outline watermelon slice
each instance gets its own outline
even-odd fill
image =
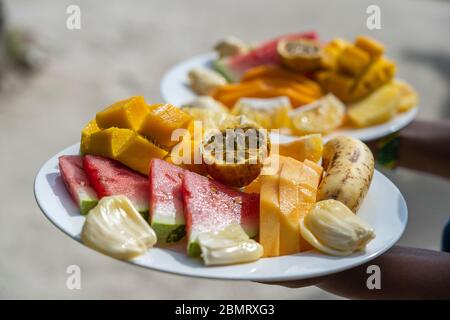
[[[183,176],[186,170],[159,159],[152,159],[150,166],[149,180],[150,188],[150,217],[151,225],[157,235],[159,245],[165,245],[179,241],[185,236],[185,223],[183,207],[182,190],[182,182]]]
[[[269,41],[262,44],[248,53],[236,55],[222,59],[216,60],[213,65],[215,69],[231,82],[237,82],[247,70],[257,66],[271,64],[280,65],[281,61],[277,51],[277,45],[280,40],[285,39],[293,40],[298,39],[306,39],[317,40],[317,34],[314,32],[303,32],[305,33],[288,34]]]
[[[210,179],[192,172],[186,171],[184,175],[182,188],[185,218],[186,220],[186,230],[188,238],[188,246],[187,251],[190,256],[199,256],[200,252],[200,248],[197,242],[198,233],[219,230],[232,223],[238,223],[250,237],[256,236],[259,228],[259,194],[254,194],[241,192]]]
[[[59,162],[59,166],[62,178],[72,198],[77,205],[82,215],[84,215],[88,213],[90,209],[96,206],[98,202],[98,198],[94,189],[92,188],[83,168],[83,161],[81,156],[62,156],[58,158]]]
[[[146,218],[148,217],[149,187],[148,178],[138,172],[134,171],[114,160],[98,156],[88,155],[83,157],[83,166],[91,184],[100,198],[113,195],[123,195],[127,196],[137,210]]]

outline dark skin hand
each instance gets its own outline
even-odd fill
[[[328,292],[350,299],[450,299],[450,253],[434,251],[424,249],[395,246],[384,254],[364,265],[332,275],[311,279],[296,281],[269,283],[293,288],[315,285]],[[446,120],[437,121],[415,120],[399,133],[400,142],[398,152],[397,166],[424,172],[450,179],[450,121]],[[371,273],[367,274],[367,268],[370,264],[380,266],[381,278],[381,290],[375,289],[369,290],[366,283]],[[377,141],[368,143],[375,157],[377,150]]]
[[[332,275],[311,279],[284,282],[266,283],[294,288],[298,288],[314,285],[328,292],[350,299],[450,299],[450,277],[448,273],[450,269],[450,253],[440,252],[424,249],[395,246],[384,254],[364,265]],[[380,266],[381,289],[368,289],[367,280],[372,273],[367,273],[367,268],[370,264]]]
[[[450,120],[433,121],[425,120],[416,120],[399,132],[400,142],[398,152],[397,166],[423,172],[450,179]],[[376,158],[377,149],[376,147],[377,141],[367,143]]]

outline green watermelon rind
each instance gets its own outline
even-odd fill
[[[201,254],[201,248],[198,242],[198,240],[197,235],[193,235],[191,231],[191,235],[190,240],[187,246],[187,250],[188,256],[193,257],[199,257]],[[259,232],[254,232],[250,233],[243,228],[244,230],[251,239],[255,239],[258,233]],[[255,228],[250,228],[253,229]]]
[[[138,211],[145,221],[148,221],[149,217],[149,211],[147,210],[145,211]]]
[[[184,238],[186,234],[185,225],[183,224],[177,225],[169,224],[165,224],[154,222],[150,224],[152,228],[155,232],[157,236],[157,240],[159,245],[168,245],[176,243],[180,241]]]
[[[229,82],[237,82],[240,78],[235,74],[233,72],[227,65],[227,63],[228,59],[224,58],[223,59],[219,59],[215,60],[212,64],[214,69],[222,75]]]
[[[79,203],[79,209],[81,214],[83,215],[87,215],[91,209],[95,207],[98,203],[98,200],[96,199],[81,199]]]
[[[79,210],[82,215],[87,215],[91,209],[95,207],[97,204],[99,200],[96,193],[95,192],[91,187],[87,186],[77,186],[75,191],[76,193],[75,197],[77,201],[77,203]]]
[[[157,240],[159,245],[167,245],[175,243],[181,240],[185,237],[186,233],[185,229],[186,227],[183,212],[178,210],[177,211],[174,217],[169,217],[161,212],[162,209],[153,207],[153,211],[150,225],[155,231],[157,235]]]
[[[187,249],[188,255],[188,256],[193,257],[200,257],[201,253],[201,248],[199,244],[196,240],[189,242]]]

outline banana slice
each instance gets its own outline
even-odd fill
[[[300,231],[304,239],[317,249],[322,252],[332,255],[341,256],[346,256],[351,254],[356,251],[363,250],[366,246],[375,236],[373,229],[365,222],[351,211],[349,208],[339,201],[331,199],[317,202],[307,214],[300,219]]]
[[[200,95],[206,95],[216,88],[227,83],[226,79],[216,72],[215,71],[200,67],[198,67],[190,70],[188,74],[189,82],[191,87],[194,92]]]
[[[310,104],[296,109],[290,112],[290,114],[292,121],[292,130],[298,135],[303,135],[317,133],[325,134],[331,132],[343,123],[345,112],[345,105],[340,100],[330,93]]]
[[[322,164],[326,173],[319,186],[317,197],[318,200],[334,199],[340,201],[356,213],[360,206],[369,188],[373,176],[374,168],[374,159],[371,151],[364,143],[357,139],[350,137],[341,136],[332,139],[324,145],[322,160]]]
[[[198,96],[196,99],[188,103],[183,105],[181,108],[185,111],[186,111],[192,108],[197,109],[210,110],[219,112],[223,112],[227,113],[229,110],[227,107],[220,102],[216,100],[210,96]]]

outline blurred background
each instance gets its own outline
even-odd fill
[[[131,95],[143,94],[148,102],[160,102],[159,81],[169,68],[182,60],[209,50],[219,40],[228,35],[235,35],[247,41],[263,40],[285,33],[316,29],[324,41],[338,36],[351,40],[360,33],[375,37],[387,46],[387,54],[397,62],[399,76],[412,84],[420,94],[420,118],[434,119],[450,117],[450,43],[447,38],[450,27],[450,3],[446,1],[414,0],[392,1],[311,1],[289,0],[265,1],[261,0],[119,1],[52,1],[0,0],[3,6],[0,21],[0,171],[0,298],[86,298],[137,299],[141,298],[192,299],[332,299],[339,298],[314,287],[294,289],[247,282],[202,280],[171,275],[146,270],[108,258],[84,247],[66,236],[47,221],[35,203],[32,190],[34,177],[42,164],[60,150],[78,141],[81,128],[99,110],[115,101]],[[409,208],[409,224],[399,244],[439,250],[442,230],[450,214],[450,182],[441,179],[405,170],[384,173],[401,189]],[[73,264],[81,266],[81,290],[67,290],[66,285],[66,267]],[[366,29],[366,9],[372,3],[381,7],[381,30]],[[81,9],[81,30],[66,29],[67,7],[76,3]]]

